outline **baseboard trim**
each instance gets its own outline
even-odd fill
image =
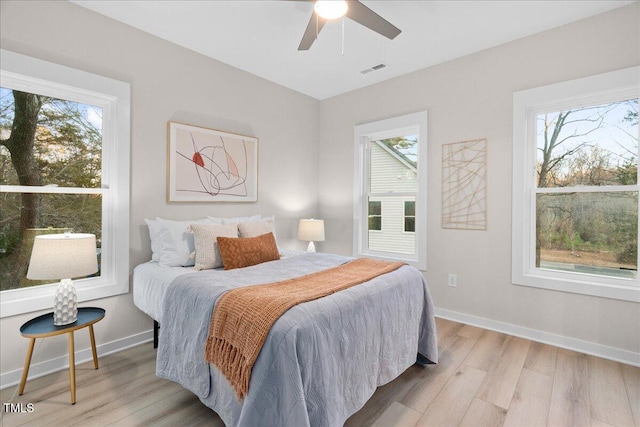
[[[634,366],[640,367],[640,354],[625,350],[563,336],[506,323],[462,313],[435,307],[435,315],[441,318],[515,336],[550,345],[596,356]]]
[[[625,350],[541,331],[440,308],[435,308],[435,315],[441,318],[515,336],[550,345],[600,357],[634,366],[640,367],[640,354]],[[101,357],[127,349],[135,346],[153,341],[153,329],[106,343],[97,345],[98,356]],[[33,379],[59,371],[68,369],[68,354],[63,356],[33,364],[29,370],[29,380]],[[0,374],[0,389],[8,388],[19,384],[22,373],[22,369],[12,371]],[[92,360],[91,348],[86,348],[75,353],[76,365]]]
[[[149,330],[140,333],[109,342],[97,345],[96,348],[99,358],[114,353],[145,343],[153,342],[153,330]],[[69,359],[67,355],[32,364],[29,369],[29,380],[44,376],[59,371],[69,369]],[[23,369],[19,369],[12,371],[0,374],[0,389],[8,388],[19,384],[22,375]],[[75,352],[75,357],[76,365],[92,360],[92,356],[91,347]],[[35,344],[37,349],[38,343]]]

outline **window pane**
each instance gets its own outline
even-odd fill
[[[417,136],[409,136],[393,138],[369,142],[369,149],[370,193],[407,192],[413,192],[417,191],[417,166],[418,162],[417,141]]]
[[[406,232],[415,232],[415,217],[405,217],[404,230]]]
[[[368,211],[368,230],[380,231],[382,228],[382,219],[381,214],[382,216],[381,201],[371,201],[371,199],[368,203],[369,210]]]
[[[596,193],[569,193],[537,194],[536,219],[536,266],[542,268],[617,277],[637,278],[638,192],[622,192],[612,193],[598,192]]]
[[[404,201],[404,232],[415,232],[415,200],[410,201]]]
[[[415,216],[415,201],[405,201],[404,210],[405,217],[406,216]]]
[[[632,185],[637,183],[638,139],[638,99],[629,100],[583,108],[541,114],[537,116],[537,167],[538,187],[561,187],[581,185],[597,186],[604,185]]]
[[[65,231],[91,233],[96,235],[98,254],[101,250],[102,206],[102,195],[52,194],[0,193],[0,265],[2,269],[0,276],[0,290],[4,290],[34,286],[53,281],[33,281],[25,278],[31,253],[32,246],[35,235],[47,233],[61,233]],[[27,228],[22,234],[20,225],[22,211],[29,210],[33,206],[39,206],[34,213],[36,226]],[[98,260],[100,267],[100,256]]]
[[[13,143],[0,147],[0,185],[54,185],[63,187],[101,188],[102,140],[102,108],[95,106],[87,105],[76,102],[0,88],[0,136],[3,140],[11,137]],[[22,120],[16,120],[16,123],[33,120],[37,123],[35,130],[27,126],[13,126],[16,111]],[[11,155],[26,158],[23,162],[17,163],[19,171],[11,161]]]
[[[370,230],[379,231],[381,230],[381,217],[377,216],[370,216],[368,222],[369,231]]]
[[[381,215],[381,202],[379,201],[369,201],[368,205],[369,207],[369,213],[368,211],[369,216],[374,215]]]
[[[372,250],[394,253],[415,254],[415,235],[405,233],[408,227],[415,228],[415,219],[408,221],[414,225],[407,224],[406,215],[415,216],[415,203],[409,207],[410,214],[406,213],[406,193],[416,193],[418,189],[417,177],[418,155],[418,139],[416,135],[406,135],[392,138],[377,140],[369,142],[369,192],[376,195],[378,213],[373,213],[371,206],[369,212],[369,231],[368,248]],[[370,215],[382,215],[382,209],[385,216],[373,219]]]

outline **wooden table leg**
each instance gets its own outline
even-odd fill
[[[68,333],[69,360],[70,380],[71,403],[74,404],[76,403],[76,395],[75,372],[75,364],[74,341],[74,335],[73,331]]]
[[[23,394],[27,379],[33,352],[36,338],[31,338],[30,341],[27,354],[25,361],[23,372],[20,385],[19,391],[19,395]]]
[[[96,348],[94,331],[93,326],[94,325],[89,325],[90,338],[92,350],[92,352],[94,364],[95,369],[98,369],[98,361]]]

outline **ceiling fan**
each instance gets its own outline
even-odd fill
[[[343,1],[328,1],[318,0],[314,2],[314,11],[310,19],[299,46],[297,50],[308,50],[316,39],[319,33],[327,21],[338,19],[345,16],[358,23],[390,39],[394,39],[402,31],[357,0]]]

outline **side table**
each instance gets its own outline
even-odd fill
[[[30,342],[26,358],[19,390],[19,395],[22,395],[25,387],[36,338],[44,338],[64,334],[68,334],[69,367],[70,373],[70,383],[71,403],[76,404],[75,364],[74,331],[87,327],[89,328],[93,359],[95,369],[98,369],[98,363],[93,325],[105,317],[105,310],[101,308],[91,307],[78,307],[77,321],[68,325],[54,326],[53,312],[42,315],[30,320],[21,326],[20,332],[25,338],[30,338]]]

